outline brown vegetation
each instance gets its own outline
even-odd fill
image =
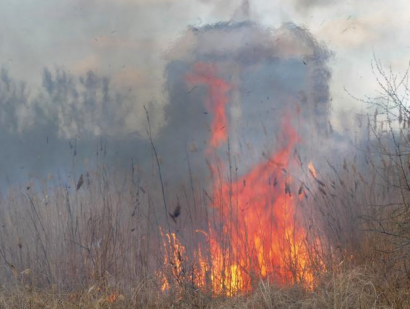
[[[145,175],[134,165],[126,175],[112,171],[102,164],[94,170],[73,179],[68,185],[58,177],[43,183],[38,179],[23,187],[11,189],[0,200],[0,308],[6,308],[371,308],[410,308],[410,242],[409,171],[410,167],[408,125],[410,114],[407,108],[408,89],[405,82],[407,78],[387,77],[377,62],[383,94],[377,101],[379,111],[368,122],[367,130],[370,135],[367,142],[355,145],[361,151],[340,161],[330,160],[315,171],[295,153],[294,158],[304,180],[293,184],[284,183],[284,195],[300,197],[297,203],[306,232],[305,241],[309,250],[309,274],[313,274],[313,282],[295,273],[301,270],[297,259],[289,258],[289,270],[295,272],[294,280],[285,284],[275,284],[266,280],[252,280],[252,292],[217,294],[208,283],[210,274],[205,272],[202,286],[198,285],[198,260],[193,249],[199,243],[204,243],[205,230],[215,213],[207,206],[212,196],[193,177],[189,166],[190,185],[178,188],[179,196],[166,198],[161,174],[159,157],[150,135],[154,163],[151,173]],[[211,258],[204,253],[204,261]]]

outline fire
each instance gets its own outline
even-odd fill
[[[308,168],[311,175],[316,179],[317,177],[317,173],[312,161],[308,164]]]
[[[209,113],[212,113],[213,119],[211,126],[211,134],[210,143],[213,148],[220,146],[227,138],[227,118],[225,110],[225,107],[229,101],[228,100],[227,94],[231,87],[225,80],[217,76],[217,70],[216,66],[199,62],[194,65],[194,72],[186,77],[190,84],[195,86],[200,85],[206,85],[209,95],[205,105]]]
[[[116,293],[111,293],[113,294],[109,294],[106,298],[106,303],[115,303],[118,299],[118,294]]]
[[[214,201],[219,201],[211,205],[218,209],[220,224],[223,228],[219,231],[214,231],[211,241],[212,268],[213,276],[212,280],[214,293],[230,295],[251,290],[254,282],[261,279],[268,279],[280,284],[305,282],[309,284],[312,280],[312,275],[309,269],[309,252],[306,242],[304,229],[297,224],[297,216],[295,206],[296,199],[289,189],[292,184],[292,177],[285,171],[290,165],[291,152],[298,141],[298,136],[292,127],[285,125],[284,130],[288,136],[286,144],[282,149],[270,156],[269,160],[256,166],[235,183],[225,182],[216,182],[214,189]]]
[[[170,287],[170,281],[171,283],[173,278],[177,281],[182,277],[184,272],[183,265],[185,254],[185,248],[180,242],[177,237],[175,233],[164,233],[161,229],[160,231],[163,243],[164,255],[164,266],[167,268],[162,272],[161,279],[161,290],[164,291],[168,290]]]
[[[292,189],[296,184],[291,174],[293,163],[292,154],[300,139],[291,122],[290,114],[285,117],[282,126],[282,138],[278,142],[278,149],[235,181],[223,178],[228,172],[218,155],[218,149],[226,143],[228,134],[228,122],[225,109],[229,101],[228,93],[233,87],[220,76],[216,66],[197,62],[192,73],[187,76],[187,82],[191,85],[206,87],[208,96],[205,105],[212,117],[211,134],[206,153],[213,175],[213,194],[211,207],[215,209],[217,214],[213,222],[209,222],[209,233],[201,231],[207,236],[209,254],[204,254],[204,250],[199,246],[195,250],[190,264],[195,265],[192,270],[192,284],[199,288],[210,288],[214,294],[229,296],[250,291],[259,280],[268,280],[276,284],[303,283],[310,288],[314,280],[311,259],[312,253],[306,239],[306,232],[300,221],[296,205],[299,201],[298,194],[293,194]],[[166,251],[165,264],[172,264],[174,278],[180,276],[181,264],[188,261],[184,248],[179,242],[175,234],[163,234],[164,246],[173,249]],[[169,281],[165,280],[162,286],[163,290],[169,289]],[[316,171],[311,163],[308,170],[316,177]]]

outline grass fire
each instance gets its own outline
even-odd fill
[[[365,41],[374,45],[386,31],[378,28],[367,6],[294,0],[289,2],[231,1],[223,7],[216,1],[111,1],[75,1],[74,9],[64,0],[59,5],[34,3],[23,23],[30,28],[30,18],[50,24],[33,32],[33,38],[22,39],[18,32],[3,33],[7,47],[0,49],[0,56],[19,59],[4,64],[0,76],[0,204],[0,309],[28,308],[204,308],[212,309],[233,308],[410,308],[409,236],[409,140],[410,126],[408,68],[400,66],[403,55],[394,60],[388,71],[382,57],[374,47],[368,59],[369,75],[364,68]],[[403,12],[406,3],[388,8],[377,0],[375,6]],[[15,23],[4,16],[7,29],[17,29]],[[61,22],[59,38],[51,31]],[[24,42],[31,47],[31,54],[19,45]],[[166,21],[168,16],[179,16],[182,20]],[[107,14],[108,25],[96,12]],[[10,4],[10,12],[24,4]],[[40,67],[41,77],[31,71]],[[275,12],[273,22],[268,12]]]

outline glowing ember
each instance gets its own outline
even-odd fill
[[[116,293],[111,293],[113,294],[109,294],[106,298],[106,303],[115,303],[118,299],[118,294]]]

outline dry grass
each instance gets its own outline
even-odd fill
[[[314,283],[312,287],[303,286],[298,279],[286,286],[255,280],[252,293],[227,298],[214,295],[209,287],[199,288],[192,281],[195,266],[194,251],[196,245],[204,242],[204,235],[195,231],[206,230],[215,218],[215,212],[209,206],[212,195],[189,167],[189,184],[168,186],[162,182],[159,156],[153,157],[153,167],[149,174],[144,174],[134,166],[129,172],[117,174],[103,165],[80,176],[75,174],[67,184],[58,177],[46,182],[37,179],[23,187],[10,189],[6,196],[0,196],[0,309],[72,308],[207,308],[211,309],[236,308],[272,309],[281,308],[343,309],[358,308],[410,308],[410,246],[409,155],[400,149],[410,144],[410,138],[397,145],[396,138],[375,131],[376,152],[360,153],[320,165],[316,176],[306,168],[307,164],[295,153],[293,160],[300,163],[298,174],[304,180],[285,187],[285,194],[301,197],[302,191],[306,198],[299,198],[295,205],[306,230],[306,240],[310,262],[313,267]],[[178,240],[165,245],[159,227],[169,233],[174,233]],[[165,273],[169,287],[169,291],[162,294],[158,271]],[[175,245],[180,242],[184,247],[184,254]],[[172,256],[179,260],[177,268]],[[222,239],[222,243],[229,243],[229,239]]]
[[[52,185],[33,185],[12,190],[5,198],[0,199],[1,224],[0,245],[1,260],[0,269],[0,308],[225,308],[410,308],[409,282],[406,247],[398,249],[401,244],[388,231],[404,227],[397,223],[405,221],[406,212],[395,215],[393,221],[388,221],[403,205],[392,203],[401,197],[402,187],[387,187],[381,177],[390,177],[391,184],[398,180],[393,172],[394,162],[386,160],[381,173],[377,166],[378,158],[369,158],[368,166],[359,168],[355,160],[346,160],[330,168],[304,184],[309,190],[310,199],[306,199],[298,206],[303,212],[306,226],[316,225],[308,230],[314,238],[321,237],[325,244],[318,248],[311,244],[311,253],[322,267],[315,274],[315,288],[309,289],[302,285],[276,286],[264,281],[255,284],[253,293],[229,298],[217,297],[192,285],[188,273],[184,277],[171,271],[169,275],[171,285],[169,293],[161,293],[156,270],[173,268],[172,264],[164,265],[164,250],[158,226],[165,225],[160,196],[154,194],[158,187],[148,181],[143,182],[138,176],[132,174],[121,180],[112,173],[109,179],[104,168],[88,174],[81,189],[75,190],[56,182]],[[198,219],[211,217],[206,201],[193,196],[191,200],[187,199],[182,208],[184,212],[172,227],[189,251],[191,245],[198,240],[189,233],[197,226]],[[381,221],[386,232],[379,231]],[[193,265],[187,264],[183,266],[187,269]],[[70,187],[77,187],[74,180]]]
[[[174,267],[164,264],[164,250],[158,226],[165,224],[160,197],[155,195],[155,185],[132,174],[122,180],[111,173],[109,179],[104,168],[88,174],[81,190],[73,190],[57,182],[52,185],[33,185],[10,191],[7,197],[0,199],[2,231],[0,235],[1,273],[0,308],[231,308],[410,308],[409,282],[406,251],[397,250],[397,245],[388,234],[377,231],[380,220],[396,213],[398,206],[375,207],[374,205],[387,205],[400,195],[393,194],[401,191],[385,186],[376,172],[377,159],[371,158],[372,162],[364,171],[359,169],[356,162],[347,160],[325,172],[319,171],[318,178],[305,183],[311,198],[297,206],[303,210],[306,227],[316,222],[315,228],[309,230],[315,239],[320,235],[326,245],[319,248],[311,246],[312,254],[323,266],[315,274],[315,285],[312,290],[300,285],[276,286],[264,281],[256,283],[252,294],[227,298],[217,297],[192,285],[188,273],[186,279],[169,272],[171,287],[168,293],[161,293],[156,270]],[[209,216],[206,199],[202,201],[193,196],[194,201],[187,199],[183,207],[184,212],[173,228],[183,241],[188,251],[196,239],[188,234],[197,226],[196,220]],[[392,177],[392,162],[387,162],[382,177]],[[382,221],[385,227],[397,228],[398,215],[393,222]],[[77,184],[73,181],[72,188]]]
[[[6,309],[22,309],[59,308],[63,309],[80,308],[116,308],[120,309],[143,308],[161,309],[176,308],[196,308],[221,309],[225,308],[282,309],[294,308],[301,309],[322,309],[332,308],[336,309],[353,308],[410,308],[409,288],[393,288],[385,284],[382,279],[377,277],[364,267],[347,270],[340,270],[333,273],[325,274],[316,288],[312,290],[307,290],[302,286],[295,285],[287,287],[280,287],[271,285],[262,281],[252,294],[228,298],[215,298],[207,296],[199,292],[187,292],[176,297],[171,295],[155,297],[153,292],[149,290],[134,289],[131,294],[122,294],[116,290],[102,290],[94,287],[73,293],[63,294],[54,290],[44,291],[32,290],[27,287],[16,286],[10,289],[3,288],[0,293],[0,307]]]

